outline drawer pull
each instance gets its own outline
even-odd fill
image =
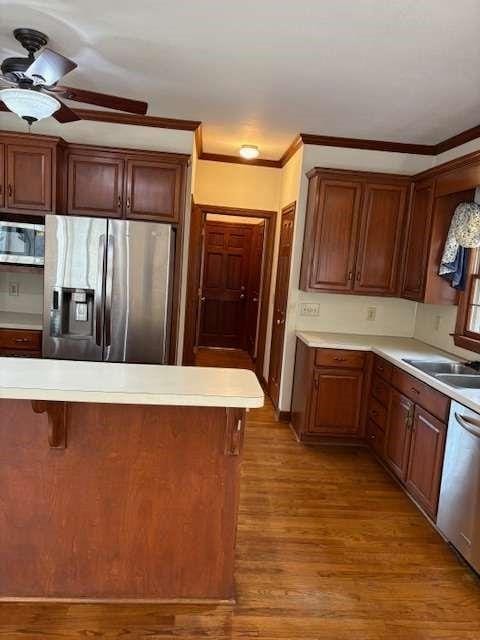
[[[30,342],[30,339],[28,338],[17,338],[13,341],[16,343],[26,343]]]
[[[415,387],[411,387],[411,390],[413,393],[420,394],[420,390],[416,389]]]
[[[347,359],[343,357],[333,357],[334,361],[339,362],[345,362]]]

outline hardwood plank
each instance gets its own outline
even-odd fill
[[[305,447],[297,444],[286,425],[275,422],[271,405],[248,413],[240,507],[237,552],[237,602],[236,606],[160,605],[89,605],[5,604],[0,607],[0,636],[13,640],[33,640],[44,637],[54,640],[82,640],[88,636],[109,639],[124,637],[154,640],[211,638],[217,640],[259,638],[263,640],[353,640],[477,640],[480,635],[480,582],[457,558],[431,526],[367,450],[335,447]]]

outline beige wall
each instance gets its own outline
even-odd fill
[[[198,159],[194,189],[194,198],[197,203],[251,209],[278,210],[279,192],[281,177],[281,171],[274,168],[242,165],[231,163],[215,162]]]

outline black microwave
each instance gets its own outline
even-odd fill
[[[8,263],[26,265],[33,265],[40,266],[44,265],[45,229],[44,225],[40,224],[21,223],[15,222],[0,221],[0,263]]]

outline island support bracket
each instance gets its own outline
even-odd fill
[[[48,437],[48,442],[51,449],[65,449],[67,436],[67,402],[60,402],[36,400],[31,401],[33,411],[38,414],[47,413],[49,430]]]
[[[227,418],[225,448],[225,455],[238,456],[241,451],[243,440],[245,417],[245,411],[241,409],[231,408],[226,408]]]

